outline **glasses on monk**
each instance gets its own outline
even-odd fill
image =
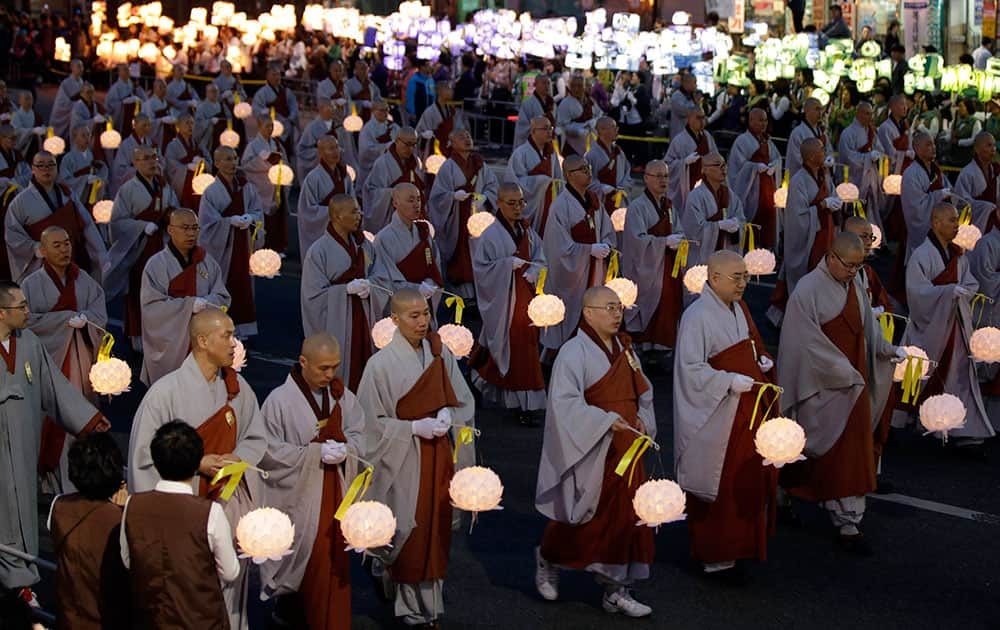
[[[864,234],[862,235],[858,235],[862,242],[873,243],[877,240],[874,234]]]
[[[584,308],[587,308],[599,310],[604,310],[611,314],[617,314],[623,312],[623,305],[620,303],[614,303],[601,306],[595,306],[585,305]]]
[[[567,173],[581,172],[581,171],[585,172],[590,173],[592,170],[590,165],[586,165],[578,168],[567,171]]]
[[[196,232],[200,231],[200,225],[196,224],[172,224],[169,226],[182,231],[183,232]]]
[[[856,272],[863,266],[864,262],[854,263],[848,263],[844,261],[842,257],[835,252],[832,252],[833,255],[846,270]]]
[[[726,170],[727,166],[725,162],[719,163],[705,163],[703,166],[706,168],[718,168],[722,170]]]
[[[738,273],[736,274],[720,274],[738,284],[747,284],[750,279],[750,273]]]
[[[550,126],[546,126],[548,127],[537,127],[531,128],[531,132],[539,131],[550,132],[554,129]]]
[[[666,179],[670,176],[667,172],[659,173],[654,173],[647,172],[645,175],[652,178],[659,179]]]
[[[0,306],[0,309],[8,310],[23,311],[28,311],[29,307],[27,303],[23,303],[11,306]]]
[[[32,163],[33,168],[36,168],[42,170],[47,170],[56,168],[56,162],[46,162],[42,163]]]
[[[517,199],[513,200],[505,200],[501,203],[513,207],[525,207],[527,204],[524,199]]]
[[[417,143],[416,141],[409,141],[401,139],[397,141],[404,145],[410,147],[414,147],[418,144]]]

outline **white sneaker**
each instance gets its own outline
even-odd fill
[[[635,600],[626,588],[622,588],[610,594],[606,592],[603,598],[602,604],[605,611],[611,613],[622,613],[629,617],[636,618],[640,618],[650,615],[652,611],[651,607]]]
[[[547,601],[555,601],[558,597],[558,586],[559,576],[558,569],[552,565],[541,556],[539,547],[535,547],[535,553],[536,563],[535,582],[536,588],[540,596]]]

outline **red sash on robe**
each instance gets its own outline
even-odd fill
[[[443,106],[439,103],[435,103],[435,107],[437,107],[441,115],[442,121],[434,131],[434,136],[438,143],[441,153],[446,157],[452,157],[452,149],[449,144],[450,135],[454,129],[455,119],[455,114],[449,105]]]
[[[902,255],[896,256],[892,280],[889,291],[892,296],[903,305],[907,305],[906,286],[906,259],[905,254],[908,247],[908,235],[905,221],[900,221],[902,231],[899,236],[900,247],[899,251]],[[917,160],[930,179],[930,184],[926,192],[929,193],[944,188],[944,176],[936,161],[932,161],[930,165],[924,165],[921,160]],[[899,216],[902,219],[901,196],[897,196],[895,201],[897,205]]]
[[[237,443],[238,429],[237,418],[235,412],[229,403],[239,394],[240,390],[236,372],[231,368],[222,368],[224,382],[227,390],[227,401],[222,407],[209,417],[196,429],[203,442],[205,455],[213,454],[220,455],[231,453],[235,450]],[[228,480],[224,479],[214,485],[210,485],[210,478],[200,476],[199,495],[213,500],[217,499]]]
[[[166,123],[159,119],[161,119],[168,116],[170,112],[170,107],[167,106],[159,110],[154,110],[154,119],[160,121],[162,130],[160,149],[161,151],[165,151],[170,142],[176,135],[176,123]]]
[[[353,101],[366,101],[370,102],[372,100],[370,87],[370,79],[363,82],[358,81],[361,85],[361,90],[350,99]],[[367,106],[364,106],[360,108],[359,116],[366,122],[371,118],[371,108]]]
[[[279,84],[277,87],[272,86],[268,85],[276,94],[276,98],[270,103],[269,107],[274,108],[275,114],[287,119],[290,117],[290,109],[287,92],[287,87],[283,86]]]
[[[206,251],[201,246],[195,246],[191,253],[191,261],[189,265],[184,266],[180,272],[170,280],[168,287],[168,295],[172,298],[198,297],[197,284],[198,266],[206,257]]]
[[[866,127],[867,135],[867,141],[865,145],[858,149],[858,152],[863,153],[872,151],[875,139],[876,133],[876,129],[872,126]]]
[[[84,233],[85,224],[74,202],[68,187],[61,183],[57,183],[63,198],[63,205],[46,217],[34,223],[25,226],[28,233],[36,241],[40,241],[42,232],[50,226],[59,226],[66,230],[70,237],[73,247],[73,261],[82,269],[93,272],[91,261],[88,255]]]
[[[350,374],[349,387],[352,391],[356,391],[365,366],[372,353],[368,319],[365,313],[362,298],[357,295],[347,295],[351,309],[351,323],[350,328],[351,352],[349,358]],[[334,285],[344,285],[355,279],[364,279],[366,275],[366,264],[363,246],[364,236],[359,233],[351,234],[350,243],[345,242],[329,223],[325,231],[345,250],[352,264],[340,274],[329,281]]]
[[[419,439],[420,456],[419,487],[414,518],[416,524],[402,547],[396,561],[387,568],[395,582],[411,584],[445,578],[450,550],[452,511],[448,490],[454,472],[450,438],[446,435],[431,440]],[[413,386],[396,404],[396,419],[410,421],[433,416],[443,407],[458,407],[459,403],[441,356],[442,343],[437,333],[431,332],[427,336],[433,359]]]
[[[543,100],[533,93],[532,96],[539,101],[543,114],[549,121],[553,128],[556,126],[555,103],[554,98],[550,96]]]
[[[700,562],[711,563],[742,559],[766,560],[767,536],[774,533],[776,507],[777,469],[763,465],[762,457],[755,451],[754,440],[757,424],[751,430],[750,423],[758,393],[756,385],[754,390],[741,394],[727,443],[716,500],[709,503],[689,493],[687,505],[691,557]],[[749,327],[749,337],[719,352],[707,360],[714,369],[747,375],[759,382],[775,383],[774,369],[764,374],[758,365],[758,352],[764,349],[763,342],[745,304],[740,303]],[[772,395],[769,391],[761,401],[762,405],[770,404]]]
[[[828,207],[818,207],[829,195],[825,174],[821,169],[819,178],[817,182],[819,190],[809,205],[817,206],[817,216],[820,227],[815,234],[813,244],[809,254],[808,271],[814,269],[830,249],[836,234],[833,222],[833,213]]]
[[[92,123],[92,133],[91,148],[95,159],[106,163],[110,163],[100,141],[100,137],[105,129],[105,122]],[[92,101],[88,108],[92,118],[98,115],[108,117],[108,113],[103,106],[96,102]]]
[[[180,197],[181,207],[192,209],[199,208],[201,195],[196,194],[193,189],[193,180],[195,171],[186,168],[185,176]],[[181,160],[183,165],[190,164],[197,157],[205,157],[199,147],[195,144],[190,144],[180,135],[176,136],[185,150],[185,154]]]
[[[643,460],[636,460],[633,475],[618,476],[614,470],[637,436],[630,431],[612,431],[612,440],[605,459],[601,490],[596,511],[589,522],[576,525],[549,520],[543,535],[540,552],[547,561],[562,566],[582,570],[593,564],[626,565],[633,563],[652,564],[654,556],[653,532],[649,527],[636,527],[638,520],[631,502],[636,489],[646,481]],[[640,370],[631,368],[630,361],[636,361],[628,334],[618,333],[613,352],[608,352],[605,345],[584,320],[579,329],[592,338],[599,347],[605,350],[611,364],[606,374],[583,392],[587,404],[618,415],[633,428],[646,430],[638,415],[638,398],[649,389]]]
[[[900,135],[893,141],[893,146],[895,150],[902,152],[910,150],[910,139],[908,134],[909,124],[905,118],[900,121],[893,120]],[[903,160],[899,173],[903,173],[914,160],[906,155]]]
[[[719,185],[718,189],[712,191],[711,187],[705,184],[712,193],[717,205],[717,209],[716,213],[706,219],[709,221],[721,221],[727,218],[725,212],[728,209],[730,201],[730,192],[728,187],[724,182]],[[719,229],[717,239],[715,245],[715,251],[725,248],[727,244],[734,244],[739,237],[739,232],[733,233],[729,233]]]
[[[421,198],[421,203],[420,218],[425,219],[427,216],[427,189],[426,184],[423,179],[417,172],[418,162],[416,157],[412,154],[409,159],[404,160],[397,154],[395,142],[389,147],[388,152],[394,159],[401,173],[399,177],[390,185],[390,189],[401,183],[409,183],[414,185],[418,188]]]
[[[141,236],[145,241],[138,258],[130,269],[126,295],[125,332],[129,337],[141,337],[142,325],[142,316],[140,300],[142,274],[149,259],[164,248],[164,232],[167,224],[168,208],[163,207],[163,192],[167,184],[162,178],[158,177],[159,191],[144,210],[135,216],[135,220],[151,222],[157,224],[159,229],[152,235]]]
[[[582,100],[578,100],[583,108],[581,114],[574,118],[571,122],[584,124],[593,119],[593,101],[587,96],[583,96]],[[562,151],[563,158],[578,154],[576,150],[570,143],[567,137],[563,144]],[[588,130],[586,133],[590,133]]]
[[[753,220],[760,226],[760,233],[759,246],[768,249],[773,249],[777,244],[777,217],[774,203],[775,181],[774,176],[770,175],[766,171],[757,174],[759,183],[758,190],[757,209]],[[769,139],[765,134],[762,139],[758,139],[759,147],[751,157],[749,161],[770,165]]]
[[[346,193],[345,180],[347,176],[346,168],[342,163],[338,163],[332,170],[325,162],[320,161],[320,164],[333,182],[333,186],[330,192],[320,201],[320,205],[327,206],[334,196]],[[353,386],[349,387],[353,390]]]
[[[417,229],[420,239],[410,252],[395,264],[407,282],[418,284],[429,278],[439,287],[444,287],[444,282],[438,266],[430,238],[430,229],[426,223],[420,222],[414,224]]]
[[[597,178],[600,183],[605,184],[617,189],[618,188],[617,165],[618,159],[622,152],[620,148],[616,144],[610,149],[606,147],[598,140],[598,144],[605,152],[609,158],[608,163],[601,169],[597,173]],[[604,197],[604,201],[603,206],[609,216],[616,210],[615,201],[615,193],[610,193]]]
[[[675,348],[678,323],[683,309],[683,274],[679,273],[675,279],[672,274],[676,251],[665,247],[660,299],[644,331],[633,335],[633,340],[637,343],[651,343],[670,348]],[[658,237],[666,237],[672,234],[670,202],[669,198],[665,198],[662,204],[657,204],[648,191],[644,192],[659,216],[659,220],[646,230],[648,234]]]
[[[471,240],[467,225],[472,209],[478,176],[485,162],[479,153],[470,153],[468,160],[464,160],[456,151],[451,158],[459,167],[465,177],[466,183],[457,188],[471,194],[467,199],[458,203],[458,233],[454,251],[450,260],[446,262],[445,270],[448,280],[454,285],[469,283],[474,281],[470,250]]]
[[[876,476],[870,399],[867,382],[868,374],[864,325],[856,292],[852,284],[848,286],[845,304],[840,314],[822,326],[823,332],[860,374],[865,384],[856,401],[841,435],[827,453],[821,456],[792,464],[781,470],[782,485],[793,495],[808,501],[824,501],[866,494],[875,490]]]
[[[976,160],[974,159],[982,172],[986,183],[984,190],[978,195],[974,197],[977,200],[986,201],[995,205],[997,204],[997,178],[1000,177],[1000,165],[995,162],[990,162],[987,169]],[[985,228],[984,234],[989,233],[997,223],[996,216],[996,211],[990,212]]]
[[[685,130],[695,143],[696,147],[696,152],[703,157],[709,153],[709,147],[708,138],[704,131],[696,136],[688,126],[685,126]],[[689,174],[688,185],[688,191],[692,190],[700,179],[702,179],[702,160],[699,159],[693,163],[688,165]]]
[[[245,230],[230,227],[233,246],[226,282],[226,286],[232,299],[228,314],[233,320],[234,324],[250,323],[256,321],[256,315],[249,261],[251,253],[251,246]],[[239,216],[245,214],[244,190],[245,182],[237,175],[231,184],[223,178],[219,178],[225,187],[231,198],[230,203],[222,213],[223,217]]]
[[[595,212],[600,207],[600,203],[595,194],[589,190],[585,192],[587,204],[584,206],[585,218],[573,225],[570,229],[570,236],[574,242],[584,244],[596,244],[598,240]],[[588,254],[589,258],[588,267],[588,288],[595,285],[595,267],[603,262]]]
[[[542,175],[552,178],[554,177],[551,157],[553,150],[550,144],[546,144],[542,150],[535,147],[533,142],[529,139],[528,141],[540,156],[540,161],[528,173],[529,176],[538,175]],[[553,191],[553,187],[550,181],[546,188],[546,191],[543,197],[543,204],[541,208],[532,209],[536,212],[541,212],[541,218],[538,223],[539,227],[538,234],[543,237],[547,221],[550,207],[556,196]]]

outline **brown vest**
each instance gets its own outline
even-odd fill
[[[228,630],[229,624],[214,556],[208,542],[207,525],[212,503],[206,499],[188,495],[153,491],[132,495],[127,510],[125,523],[130,555],[130,576],[134,595],[133,601],[143,622],[136,627],[160,630]]]

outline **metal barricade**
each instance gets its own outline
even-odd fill
[[[0,544],[0,553],[15,557],[43,569],[51,572],[55,572],[57,568],[56,564],[38,557],[8,546]],[[50,625],[55,623],[55,616],[52,614],[40,608],[32,608],[32,614],[40,621]]]

